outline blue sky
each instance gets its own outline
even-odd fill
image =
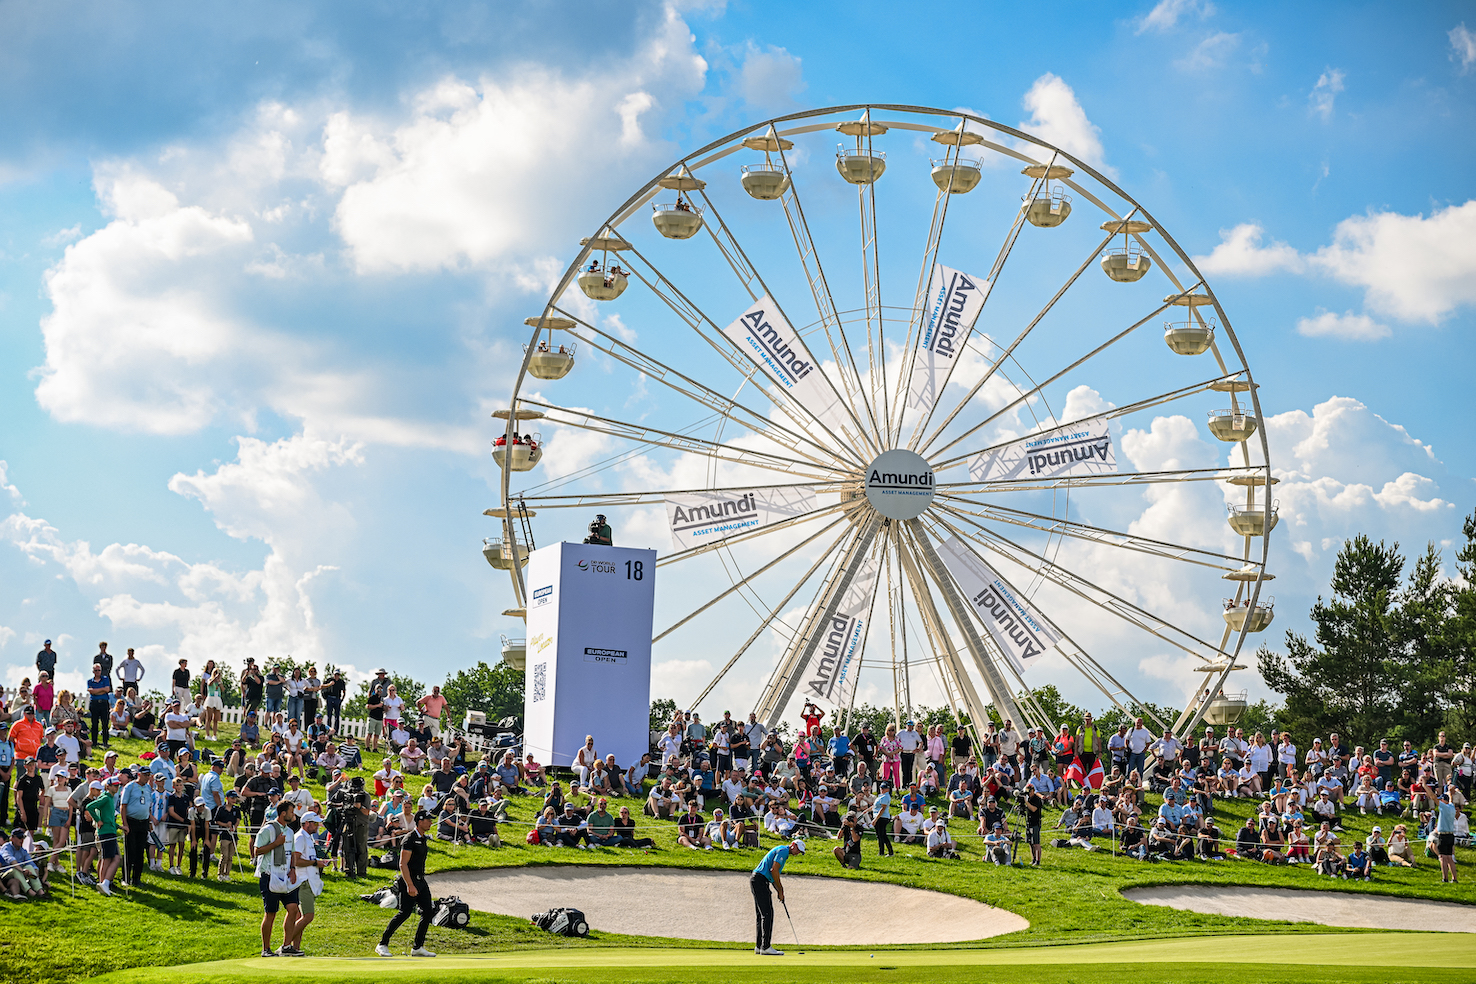
[[[536,313],[582,235],[682,152],[755,120],[808,107],[872,101],[965,109],[1038,134],[1097,166],[1151,210],[1207,274],[1235,327],[1261,390],[1285,518],[1271,549],[1278,617],[1267,641],[1301,628],[1341,541],[1359,530],[1415,548],[1452,541],[1476,501],[1476,444],[1467,437],[1476,263],[1472,133],[1476,133],[1476,18],[1468,5],[1225,5],[1168,0],[1114,8],[1116,19],[1081,8],[862,4],[783,11],[753,4],[638,4],[577,12],[557,4],[261,5],[197,12],[131,4],[0,5],[0,446],[0,662],[14,685],[44,638],[55,638],[75,674],[99,638],[139,649],[161,672],[178,653],[196,660],[293,653],[365,669],[387,664],[432,679],[497,651],[511,592],[478,554],[495,488],[489,413],[507,400],[525,316]],[[1224,540],[1217,502],[1137,498],[1104,503],[1095,517],[1199,543]],[[543,395],[603,412],[680,416],[595,358],[575,386]],[[730,653],[701,632],[658,652],[657,693],[686,701]],[[1103,650],[1143,696],[1178,703],[1183,677],[1174,656],[1113,636]],[[927,148],[892,134],[883,232],[928,219],[931,184],[897,176]],[[1223,454],[1165,415],[1128,424],[1155,462]],[[1085,223],[1033,253],[1015,283],[1040,289],[1092,239]],[[633,294],[609,307],[645,345],[667,346],[671,329]],[[1082,381],[1113,404],[1155,381],[1146,362]],[[549,477],[611,450],[569,434],[551,440]],[[1155,599],[1160,574],[1107,565],[1097,575]],[[1011,201],[1021,178],[1001,168],[966,203]],[[744,670],[718,696],[745,706],[765,669]],[[817,213],[850,189],[813,166]],[[575,535],[583,517],[539,524],[539,542]],[[818,223],[817,238],[851,236],[854,213]],[[1212,584],[1181,617],[1213,621]],[[834,135],[822,134],[796,166],[819,164]],[[1087,338],[1095,309],[1086,300],[1071,312]],[[632,519],[628,542],[667,542]],[[680,612],[687,586],[672,583],[668,616]],[[702,269],[672,250],[674,269],[699,277]],[[732,318],[744,307],[731,292],[716,307]],[[978,252],[998,238],[981,217]],[[803,291],[777,259],[776,281]]]

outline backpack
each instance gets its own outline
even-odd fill
[[[539,928],[554,934],[569,937],[588,937],[589,928],[586,918],[582,911],[570,908],[556,908],[544,913],[535,914],[530,921]]]
[[[457,896],[446,897],[434,901],[432,924],[436,926],[464,929],[469,928],[470,916],[470,907]]]
[[[528,832],[525,839],[527,844],[535,846],[539,846],[541,842],[540,833],[535,829]]]

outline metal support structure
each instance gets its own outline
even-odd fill
[[[919,554],[933,580],[937,585],[952,616],[965,638],[966,645],[982,677],[994,708],[1000,717],[1020,721],[1024,720],[1002,676],[987,652],[974,626],[967,606],[943,563],[933,547],[923,524],[916,519],[906,521]]]
[[[867,557],[882,521],[873,516],[859,533],[836,568],[786,652],[783,659],[755,707],[755,714],[771,729],[777,725],[781,714],[798,689],[802,673],[825,634],[818,630],[832,618],[861,565]]]
[[[988,720],[987,707],[977,692],[937,610],[926,581],[909,551],[898,551],[904,574],[911,586],[925,630],[929,635],[940,677],[957,717],[960,700],[969,717],[976,743],[981,739],[983,721]]]

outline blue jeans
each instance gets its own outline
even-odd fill
[[[266,711],[273,714],[279,712],[282,708],[282,701],[281,697],[275,698],[269,696],[264,698],[264,706]]]
[[[1143,769],[1145,764],[1145,752],[1132,752],[1130,751],[1127,758],[1127,775],[1136,770],[1141,778]]]
[[[303,708],[303,698],[300,696],[289,696],[287,699],[287,718],[289,721],[295,718],[301,723],[301,716]]]

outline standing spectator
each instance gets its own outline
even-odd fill
[[[951,741],[951,750],[953,769],[956,772],[960,771],[972,756],[973,742],[966,729],[961,724],[957,729]]]
[[[431,692],[422,697],[418,702],[418,706],[425,718],[433,737],[441,735],[442,713],[448,701],[441,692],[440,685],[432,686]]]
[[[114,662],[114,658],[112,654],[107,651],[108,643],[104,641],[99,643],[99,651],[94,658],[94,662],[102,667],[103,675],[111,678]]]
[[[9,742],[13,749],[14,756],[23,759],[35,757],[44,739],[44,728],[34,707],[28,705],[23,708],[21,720],[11,725],[9,733]],[[4,823],[4,815],[0,813],[0,826]],[[0,772],[0,780],[3,780],[3,772]],[[0,749],[0,758],[5,754]],[[0,738],[0,743],[4,742],[4,738]]]
[[[286,689],[286,678],[283,674],[280,665],[274,665],[264,678],[264,698],[265,708],[269,714],[276,714],[282,710]]]
[[[179,754],[180,750],[189,748],[189,731],[191,723],[191,717],[182,711],[180,698],[176,696],[170,699],[163,721],[168,750],[171,761]]]
[[[1473,757],[1473,750],[1471,742],[1466,742],[1459,753],[1452,758],[1453,780],[1468,803],[1472,796],[1473,778],[1476,778],[1476,757]]]
[[[943,728],[940,724],[929,728],[929,733],[927,741],[927,757],[933,768],[941,773],[948,746],[943,734]]]
[[[405,702],[398,694],[396,686],[392,682],[387,686],[383,699],[385,732],[393,732],[400,724],[402,710]]]
[[[1437,742],[1432,748],[1432,761],[1436,784],[1443,788],[1451,781],[1453,770],[1452,764],[1457,751],[1447,741],[1446,732],[1442,730],[1438,733]]]
[[[239,684],[241,692],[243,715],[259,711],[263,702],[265,680],[253,657],[248,657],[246,663],[239,680]]]
[[[1147,750],[1154,743],[1154,738],[1151,732],[1147,730],[1142,717],[1136,717],[1133,726],[1127,734],[1127,764],[1124,770],[1125,774],[1137,771],[1140,775],[1144,771]]]
[[[94,662],[93,667],[93,675],[87,682],[86,687],[89,697],[90,738],[93,745],[97,745],[100,733],[104,748],[110,744],[109,717],[111,706],[110,696],[112,691],[111,680],[104,672],[100,663]]]
[[[341,710],[346,694],[347,684],[340,671],[335,671],[331,679],[324,685],[323,694],[326,722],[333,733],[337,734],[342,728]]]
[[[55,699],[55,688],[49,673],[41,672],[33,692],[33,700],[37,721],[44,726],[51,723],[52,711]]]
[[[1297,746],[1293,743],[1290,731],[1284,731],[1281,735],[1281,741],[1276,745],[1277,768],[1277,775],[1285,780],[1293,774],[1297,764]]]
[[[1274,751],[1267,743],[1262,732],[1256,732],[1254,739],[1247,752],[1247,760],[1250,767],[1256,774],[1257,778],[1258,791],[1265,791],[1271,788],[1271,774]]]
[[[154,794],[150,780],[152,774],[140,767],[129,783],[122,788],[120,795],[120,816],[124,837],[124,877],[129,886],[135,888],[141,887],[147,859],[148,836],[151,816],[151,805]]]
[[[860,733],[851,738],[850,744],[852,752],[858,758],[858,763],[864,763],[869,773],[875,776],[877,768],[876,764],[877,740],[873,735],[869,723],[863,723]]]
[[[881,759],[879,779],[890,784],[894,787],[902,783],[902,764],[903,747],[897,735],[897,729],[895,723],[888,723],[883,737],[877,746],[877,753]]]
[[[384,728],[384,695],[378,690],[371,687],[366,698],[366,713],[367,717],[366,740],[366,746],[371,753],[377,754],[380,750],[380,738]]]
[[[1128,754],[1127,741],[1128,727],[1126,723],[1122,723],[1114,734],[1107,740],[1107,748],[1113,767],[1125,775],[1129,771],[1126,767]]]
[[[187,659],[179,659],[177,668],[173,672],[171,678],[173,696],[183,704],[191,699],[190,688],[190,676]]]
[[[838,777],[844,778],[848,774],[851,761],[851,743],[849,738],[842,729],[838,728],[828,743],[828,750],[830,754],[833,767]]]
[[[1075,746],[1076,756],[1080,760],[1083,777],[1089,775],[1097,763],[1098,757],[1102,754],[1104,742],[1100,728],[1096,725],[1091,712],[1086,712],[1083,717],[1083,722],[1077,729],[1075,735]]]
[[[897,735],[902,747],[902,786],[910,785],[921,770],[918,756],[925,753],[926,740],[916,729],[914,721],[908,720],[904,729]]]
[[[293,720],[302,721],[305,685],[302,670],[298,668],[293,668],[285,685],[286,699],[286,714],[289,721]]]
[[[120,863],[117,830],[117,813],[116,794],[120,781],[118,774],[107,778],[99,795],[87,802],[85,808],[94,823],[100,854],[98,889],[104,895],[112,895],[112,878]]]
[[[126,692],[127,688],[139,689],[146,672],[143,663],[137,659],[133,648],[127,648],[125,660],[118,665],[119,679]]]
[[[303,682],[302,693],[302,714],[301,721],[305,727],[313,722],[317,716],[322,686],[322,681],[318,676],[316,668],[311,665]]]
[[[36,662],[38,673],[44,673],[54,679],[56,675],[55,671],[57,655],[52,648],[52,641],[48,639],[44,641],[43,648],[37,653]]]
[[[1458,872],[1454,856],[1455,828],[1457,811],[1447,790],[1440,794],[1435,810],[1435,821],[1434,828],[1437,854],[1440,866],[1442,883],[1458,883]]]

